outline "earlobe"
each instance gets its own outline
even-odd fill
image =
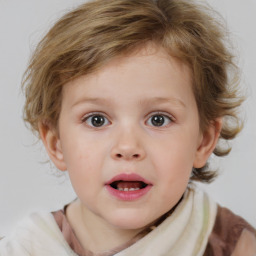
[[[199,168],[203,167],[206,163],[209,157],[212,153],[215,148],[218,141],[222,125],[222,120],[223,119],[219,118],[211,122],[207,129],[206,129],[202,135],[202,137],[199,146],[197,150],[193,167],[195,168]]]
[[[42,123],[40,123],[39,126],[39,130],[40,136],[48,154],[50,158],[55,165],[59,170],[64,171],[66,170],[66,164],[65,164],[61,146],[60,140],[55,130],[49,127],[50,126]]]

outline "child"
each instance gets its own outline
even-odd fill
[[[47,214],[37,213],[32,215],[19,226],[13,236],[2,239],[0,243],[0,255],[139,255],[236,255],[254,255],[256,251],[255,230],[248,223],[225,208],[220,207],[194,185],[193,181],[210,182],[215,178],[216,172],[208,169],[207,160],[213,151],[219,157],[229,153],[229,148],[225,148],[221,142],[233,139],[242,127],[235,112],[242,102],[235,83],[230,83],[228,71],[235,68],[231,55],[223,43],[224,35],[220,25],[210,15],[210,10],[186,0],[97,0],[85,4],[64,16],[49,32],[37,47],[26,73],[24,84],[26,95],[24,117],[34,131],[39,134],[52,161],[60,171],[68,171],[73,186],[78,198],[59,211]]]

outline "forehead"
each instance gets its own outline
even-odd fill
[[[88,98],[105,98],[114,99],[121,95],[126,95],[126,99],[130,98],[131,95],[138,98],[144,98],[148,97],[163,98],[166,93],[167,88],[172,96],[182,101],[186,101],[193,96],[191,73],[190,68],[183,62],[167,54],[167,53],[163,48],[150,45],[148,45],[129,54],[117,57],[113,59],[96,72],[80,77],[64,85],[63,92],[63,100],[74,98],[78,101],[86,96]]]

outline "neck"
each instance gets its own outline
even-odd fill
[[[79,200],[77,200],[69,205],[67,209],[66,214],[68,220],[80,243],[84,249],[89,250],[94,253],[100,253],[110,251],[123,245],[130,245],[130,241],[139,233],[140,233],[142,229],[135,229],[137,230],[129,229],[121,229],[113,226],[103,220],[98,216],[93,215],[90,211],[83,206]]]

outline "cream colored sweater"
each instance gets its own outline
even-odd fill
[[[207,247],[209,238],[212,233],[216,218],[217,206],[205,193],[195,188],[191,188],[185,193],[184,198],[172,214],[157,227],[147,235],[129,247],[114,255],[116,256],[203,256]],[[11,236],[0,240],[0,256],[26,256],[30,255],[41,256],[78,256],[70,247],[66,241],[60,229],[51,213],[35,213],[22,222]],[[252,233],[245,231],[239,240],[232,256],[256,256],[256,240]]]

